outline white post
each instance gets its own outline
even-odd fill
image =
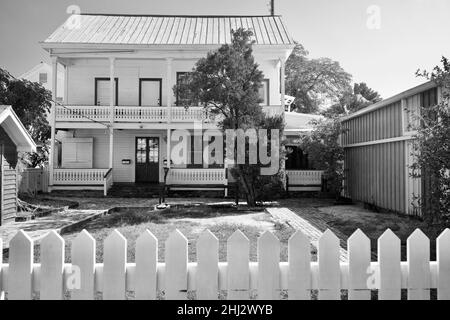
[[[113,128],[114,121],[115,89],[115,83],[114,74],[115,60],[114,56],[109,58],[110,68],[110,86],[109,91],[110,111],[110,115],[109,138],[109,168],[113,168],[113,154],[114,156],[113,139],[114,135]]]
[[[169,127],[167,130],[167,152],[166,150],[167,154],[166,156],[167,162],[166,167],[169,168],[170,168],[171,156],[171,130]]]
[[[56,119],[56,111],[57,89],[57,70],[58,58],[54,56],[52,58],[52,100],[53,100],[51,108],[51,118],[50,116],[51,121],[50,126],[51,124],[51,138],[50,142],[49,161],[49,186],[53,186],[54,165],[55,147],[55,139],[56,131],[55,127]]]
[[[69,79],[68,81],[69,75],[69,65],[67,64],[65,65],[64,74],[64,101],[65,105],[68,105],[68,87]]]
[[[281,106],[284,114],[285,108],[285,59],[281,57],[279,58],[280,64],[280,98]],[[290,105],[288,108],[288,112],[290,112]]]
[[[172,88],[172,63],[173,59],[171,58],[166,58],[166,89],[167,105],[167,109],[168,123],[172,122],[171,121],[171,115],[172,99],[173,95]]]

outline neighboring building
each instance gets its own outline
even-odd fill
[[[31,137],[13,110],[10,106],[0,106],[0,188],[1,192],[0,203],[0,225],[9,221],[13,221],[16,216],[17,210],[17,172],[16,167],[18,159],[17,152],[32,152],[36,151],[36,146]]]
[[[174,85],[181,80],[184,73],[191,71],[196,61],[221,45],[231,41],[231,29],[250,28],[254,33],[254,56],[265,76],[264,85],[260,92],[264,110],[271,114],[282,114],[285,110],[284,80],[284,65],[295,44],[279,16],[195,16],[125,15],[83,14],[74,17],[80,20],[79,28],[71,28],[72,24],[67,22],[58,29],[40,45],[51,54],[53,71],[57,70],[59,63],[64,66],[66,78],[64,90],[67,105],[52,107],[52,150],[56,150],[55,144],[61,144],[60,157],[56,151],[50,157],[50,189],[102,189],[106,192],[112,183],[158,183],[164,180],[164,166],[170,166],[168,184],[193,188],[222,186],[227,184],[226,168],[222,165],[192,164],[192,159],[196,156],[194,146],[202,143],[203,137],[192,130],[195,123],[201,123],[203,130],[217,128],[217,121],[206,114],[203,108],[193,106],[186,110],[180,102],[184,99],[173,92]],[[171,134],[174,129],[189,129],[192,149],[185,155],[187,165],[171,165],[171,159],[167,159],[173,148]],[[303,131],[291,123],[289,134],[295,137]]]
[[[40,63],[28,71],[23,74],[18,78],[25,79],[33,82],[37,82],[41,84],[45,88],[50,91],[53,91],[52,78],[52,67],[48,64],[44,62],[40,62]],[[58,75],[57,80],[58,91],[57,102],[62,103],[64,100],[64,91],[60,89],[64,88],[65,83],[64,80],[64,71],[58,71]]]
[[[399,213],[416,216],[421,216],[419,199],[426,202],[427,184],[424,179],[411,177],[410,165],[414,162],[412,146],[412,139],[415,132],[412,128],[416,128],[418,124],[417,116],[420,108],[436,105],[442,98],[441,89],[433,82],[428,82],[361,110],[342,119],[343,127],[349,131],[342,136],[342,143],[345,149],[345,182],[344,195],[356,201],[360,201]]]

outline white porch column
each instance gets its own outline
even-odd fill
[[[51,118],[50,116],[51,134],[50,146],[49,157],[49,186],[53,186],[54,171],[55,143],[55,139],[56,131],[55,127],[56,121],[56,111],[57,89],[57,70],[58,58],[54,56],[52,58],[52,99],[53,101],[51,107]]]
[[[171,111],[173,94],[172,87],[173,86],[172,81],[172,64],[173,58],[166,58],[166,89],[167,105],[167,109],[168,123],[172,122],[171,121]]]
[[[115,60],[114,56],[109,58],[110,72],[110,85],[109,92],[110,110],[110,114],[109,137],[109,168],[113,168],[113,164],[114,148],[113,146],[114,142],[114,136],[113,127],[114,121],[115,89],[115,81],[114,77],[115,69]]]
[[[68,105],[68,93],[69,89],[68,87],[69,79],[68,81],[69,75],[69,66],[70,65],[66,64],[64,70],[64,104],[67,105]]]
[[[284,113],[285,103],[285,59],[283,58],[279,58],[280,64],[280,100],[283,111]],[[287,111],[290,112],[290,105],[289,108]]]
[[[166,157],[167,161],[166,167],[169,168],[170,168],[171,158],[171,130],[169,127],[167,130],[167,145],[166,143],[167,148],[166,153],[167,153]]]

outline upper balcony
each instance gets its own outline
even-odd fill
[[[203,107],[189,107],[189,108],[174,106],[170,108],[163,106],[159,107],[127,106],[115,106],[113,118],[114,123],[125,127],[129,124],[159,124],[164,125],[168,123],[191,123],[198,122],[215,124],[219,119],[213,115],[208,113]],[[88,124],[93,125],[103,123],[109,123],[111,120],[111,110],[109,106],[56,106],[56,127],[60,128],[69,127],[83,127]],[[284,110],[279,106],[264,106],[263,109],[268,115],[280,115]]]

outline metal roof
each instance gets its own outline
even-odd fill
[[[73,15],[50,36],[43,43],[76,44],[117,44],[140,45],[218,45],[231,42],[231,29],[235,30],[241,27],[252,30],[254,34],[253,38],[258,45],[293,45],[293,41],[282,21],[280,16],[189,16],[129,15],[80,14],[82,15]],[[76,19],[80,19],[78,28],[74,28]]]

